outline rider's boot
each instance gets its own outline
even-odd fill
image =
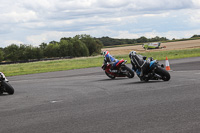
[[[143,69],[141,69],[140,76],[141,78],[143,75]]]

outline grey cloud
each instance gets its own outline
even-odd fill
[[[123,30],[124,25],[128,25],[134,21],[134,19],[138,19],[136,16],[142,17],[143,14],[160,14],[172,11],[197,8],[196,2],[200,4],[199,0],[104,0],[41,0],[43,1],[35,0],[8,0],[6,1],[2,1],[0,7],[0,25],[5,28],[0,29],[0,34],[8,33],[15,30],[30,31],[30,33],[39,34],[46,31],[86,31],[95,28],[108,27],[108,29],[112,30],[116,27],[121,26],[121,29],[116,30]],[[122,25],[121,22],[125,23]],[[21,36],[26,36],[25,34]]]
[[[126,10],[131,12],[138,11],[136,12],[150,11],[148,12],[152,11],[156,11],[160,12],[168,10],[175,10],[191,8],[193,7],[193,2],[192,4],[191,0],[144,0],[146,1],[142,0],[134,0],[128,5]]]
[[[56,19],[65,20],[72,19],[89,18],[95,16],[106,18],[115,17],[121,17],[121,15],[135,15],[150,12],[152,11],[156,13],[160,13],[167,10],[177,10],[181,9],[190,8],[194,5],[193,4],[191,0],[137,0],[108,0],[104,1],[100,0],[67,0],[69,1],[63,0],[46,0],[40,1],[24,0],[17,0],[18,4],[15,4],[14,10],[15,8],[15,10],[24,8],[24,11],[28,11],[31,10],[35,12],[38,17],[38,21],[45,21],[45,19],[52,19],[52,20]]]

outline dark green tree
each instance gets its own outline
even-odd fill
[[[27,47],[25,44],[20,44],[19,49],[19,55],[17,56],[19,56],[18,60],[28,60],[27,55],[26,56],[25,51]]]
[[[47,57],[59,57],[59,44],[57,43],[49,43],[45,49],[44,50],[44,56]]]
[[[145,37],[143,36],[141,37],[137,39],[136,38],[137,43],[143,43],[148,42],[148,39]]]
[[[4,58],[3,51],[0,47],[0,62],[2,62]]]
[[[73,38],[69,37],[64,37],[60,39],[60,43],[62,40],[66,40],[69,41]]]
[[[5,59],[5,60],[14,61],[18,61],[19,59],[19,46],[15,44],[12,44],[8,46],[4,48],[5,57],[4,55]]]
[[[73,57],[74,55],[74,51],[73,53],[74,49],[73,51],[74,47],[72,41],[69,41],[66,49],[68,49],[68,56],[69,56]]]
[[[101,49],[103,46],[103,45],[98,39],[94,38],[89,35],[83,34],[85,35],[80,35],[74,36],[80,39],[84,44],[85,42],[85,44],[87,47],[89,51],[89,55],[92,56],[90,55],[100,54],[101,50]]]
[[[43,50],[47,47],[47,43],[44,43],[44,42],[40,44],[39,47],[42,51]]]
[[[85,56],[89,56],[89,51],[86,45],[84,44],[86,43],[84,43],[79,39],[76,37],[75,37],[70,41],[72,41],[73,47],[73,56],[78,57]]]
[[[200,37],[200,35],[196,35],[198,34],[194,35],[190,38],[193,38]]]
[[[59,51],[60,57],[70,56],[70,54],[73,54],[69,52],[72,51],[73,51],[73,47],[69,48],[71,47],[68,45],[72,45],[70,44],[71,42],[67,40],[61,39],[60,42],[59,47]]]
[[[32,59],[38,59],[38,60],[42,58],[43,58],[43,53],[42,49],[41,49],[37,47],[32,47],[31,51],[32,49],[32,55],[33,53]]]

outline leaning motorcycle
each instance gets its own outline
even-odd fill
[[[9,82],[5,76],[1,71],[0,73],[0,94],[3,94],[5,92],[9,94],[10,95],[14,94],[14,89],[9,83]]]
[[[131,60],[132,68],[140,79],[141,81],[145,81],[146,82],[150,80],[159,80],[168,81],[170,80],[170,76],[169,72],[164,69],[164,65],[163,64],[161,65],[155,60],[151,57],[147,58],[149,59],[147,61],[145,56],[144,55],[143,60],[146,61],[147,65],[146,71],[143,72],[143,76],[142,77],[140,76],[141,70],[139,66],[138,67],[137,63],[134,63],[133,58],[131,55]]]
[[[102,65],[102,69],[105,70],[105,73],[109,78],[114,79],[116,78],[114,77],[125,77],[132,78],[134,77],[134,73],[130,68],[125,65],[125,64],[127,61],[123,59],[121,59],[116,65],[115,69],[114,70],[110,70],[111,66],[111,64],[104,64]]]

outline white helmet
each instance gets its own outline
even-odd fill
[[[130,56],[136,55],[136,51],[132,51],[128,54],[130,55],[132,55]]]
[[[135,55],[136,55],[136,51],[131,51],[129,54],[129,58],[130,58]]]
[[[102,55],[103,53],[103,56],[105,56],[110,53],[107,51],[103,51]]]

